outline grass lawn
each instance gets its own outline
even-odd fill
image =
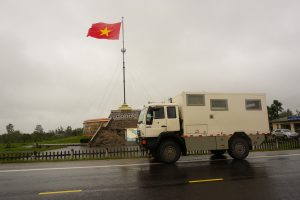
[[[10,148],[6,148],[6,144],[0,144],[0,153],[9,152],[15,152],[34,151],[45,151],[50,150],[63,148],[61,147],[55,146],[38,148],[34,147],[31,147],[36,143],[12,143]],[[84,138],[84,136],[70,136],[72,137],[67,137],[51,140],[47,140],[39,142],[37,143],[40,144],[63,144],[76,143],[80,143],[80,139]]]
[[[73,136],[69,137],[61,138],[58,139],[50,140],[39,142],[39,144],[61,144],[76,143],[80,143],[80,139],[84,138],[84,136]]]
[[[10,148],[6,148],[6,145],[4,144],[0,144],[0,153],[11,152],[23,152],[40,151],[45,151],[49,150],[58,149],[62,147],[49,147],[45,148],[45,147],[42,148],[30,147],[34,144],[32,143],[13,143]]]

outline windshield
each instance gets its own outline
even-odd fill
[[[147,108],[144,108],[141,112],[138,119],[138,123],[142,123],[144,121],[146,112],[147,112]]]

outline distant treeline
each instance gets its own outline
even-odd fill
[[[35,129],[32,133],[23,133],[18,130],[14,130],[14,128],[13,124],[7,124],[6,129],[7,133],[1,134],[0,137],[0,143],[4,144],[19,143],[25,143],[40,142],[42,141],[56,139],[64,137],[82,135],[83,131],[83,128],[78,128],[72,129],[72,127],[71,126],[67,126],[67,128],[60,127],[54,130],[52,130],[45,132],[42,127],[41,125],[37,125]]]

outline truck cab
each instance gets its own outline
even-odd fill
[[[168,163],[172,163],[178,160],[181,154],[186,155],[186,150],[184,140],[181,136],[182,136],[182,129],[180,124],[180,120],[179,109],[178,105],[174,103],[158,103],[156,104],[150,104],[144,107],[140,114],[138,122],[138,132],[139,142],[140,146],[144,148],[149,150],[151,155],[161,161]]]
[[[158,137],[161,133],[172,132],[176,132],[180,131],[180,123],[178,109],[178,105],[171,103],[165,103],[163,104],[150,104],[147,106],[142,110],[138,120],[138,128],[139,136],[142,137],[149,138],[154,137]]]

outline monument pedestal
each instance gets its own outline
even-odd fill
[[[117,110],[111,110],[111,112],[109,116],[109,121],[105,123],[101,123],[95,132],[90,142],[90,146],[112,146],[125,145],[126,143],[126,130],[129,128],[137,128],[138,118],[140,113],[140,109],[131,109],[128,105],[124,104]]]
[[[123,111],[127,110],[125,111],[129,111],[133,109],[126,104],[122,104],[119,108],[119,110]]]

